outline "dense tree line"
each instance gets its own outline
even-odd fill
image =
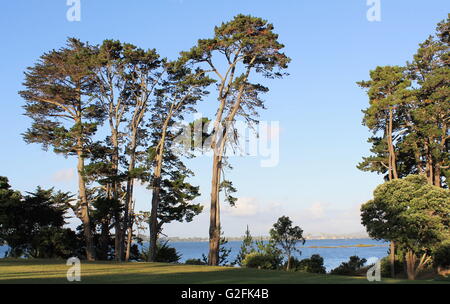
[[[178,140],[185,135],[179,126],[188,114],[196,111],[196,106],[214,89],[218,100],[216,116],[208,134],[200,134],[202,146],[214,150],[211,197],[210,249],[207,262],[212,265],[219,264],[220,240],[220,213],[219,202],[220,192],[231,205],[237,200],[231,194],[236,191],[231,181],[224,180],[223,170],[228,167],[225,155],[226,148],[236,143],[234,124],[237,117],[243,117],[251,124],[257,123],[258,109],[265,107],[260,95],[269,89],[251,79],[254,73],[269,78],[280,78],[290,59],[280,51],[284,47],[279,41],[272,24],[260,18],[238,15],[234,19],[215,28],[213,39],[199,39],[198,44],[174,61],[160,56],[155,49],[142,49],[134,45],[114,40],[105,40],[99,46],[85,43],[75,38],[68,38],[66,46],[43,54],[38,61],[25,72],[24,89],[19,93],[25,101],[25,113],[33,123],[23,135],[25,142],[40,144],[46,150],[51,149],[57,154],[77,158],[78,196],[66,204],[83,223],[78,229],[84,241],[85,256],[88,260],[103,259],[129,260],[131,247],[135,236],[133,226],[137,214],[134,208],[134,187],[136,182],[147,183],[152,194],[149,198],[150,213],[146,213],[150,232],[149,261],[155,261],[158,247],[157,241],[164,224],[174,221],[190,221],[202,211],[202,206],[192,202],[200,195],[199,188],[189,183],[189,179],[194,173],[184,164],[183,159],[193,156],[192,149],[182,146],[193,141],[190,134],[188,140]],[[209,124],[209,119],[203,118],[200,123]]]
[[[383,175],[387,183],[378,187],[374,193],[374,199],[363,205],[361,211],[362,221],[371,237],[391,241],[390,253],[391,277],[398,273],[395,269],[396,258],[405,261],[405,267],[408,277],[412,280],[432,259],[433,251],[440,250],[437,245],[449,239],[450,198],[449,194],[450,160],[450,46],[450,18],[438,23],[435,35],[429,37],[422,43],[411,61],[404,66],[380,66],[370,72],[370,80],[358,82],[359,86],[366,89],[369,99],[369,107],[364,110],[363,124],[374,133],[370,139],[372,155],[363,159],[358,168],[364,171],[376,172]]]
[[[367,89],[370,105],[364,112],[363,124],[373,132],[374,136],[369,139],[372,155],[364,158],[358,166],[360,170],[375,172],[385,175],[386,181],[404,177],[410,174],[418,174],[426,176],[429,184],[441,187],[448,188],[448,179],[450,175],[450,146],[449,142],[450,106],[450,33],[450,18],[438,24],[436,33],[421,44],[412,61],[403,66],[381,66],[370,72],[370,80],[357,83],[363,88]]]

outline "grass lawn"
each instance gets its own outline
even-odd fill
[[[311,283],[318,284],[360,284],[369,283],[365,277],[351,277],[288,272],[220,267],[216,267],[154,263],[126,263],[104,262],[88,262],[82,261],[81,268],[81,283],[151,283],[188,284],[225,284],[229,283],[244,284],[303,284]],[[69,268],[63,260],[30,260],[0,259],[0,284],[9,283],[68,283],[66,273]],[[412,282],[403,280],[382,279],[382,283],[450,283],[450,280],[421,280]]]

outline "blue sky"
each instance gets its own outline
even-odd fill
[[[23,102],[17,93],[21,88],[24,68],[34,64],[43,52],[62,47],[67,37],[76,37],[95,45],[108,38],[132,43],[144,48],[156,48],[161,55],[174,59],[180,51],[189,49],[200,38],[211,37],[214,26],[240,13],[263,17],[273,23],[282,43],[286,44],[285,53],[293,59],[289,69],[290,76],[284,79],[267,82],[271,90],[265,97],[268,110],[261,113],[261,120],[280,121],[280,164],[272,168],[261,168],[256,157],[232,159],[234,170],[228,174],[239,191],[237,208],[223,208],[223,227],[226,235],[234,236],[242,234],[247,223],[255,235],[266,234],[272,223],[281,215],[287,214],[308,233],[347,233],[363,231],[358,214],[359,205],[369,199],[375,186],[383,181],[379,175],[357,171],[356,164],[368,153],[369,145],[365,142],[370,133],[361,125],[361,110],[368,104],[365,94],[354,82],[368,78],[369,71],[379,65],[401,65],[411,58],[420,43],[433,33],[437,23],[446,17],[450,7],[450,2],[445,0],[381,0],[381,22],[369,22],[366,17],[367,9],[366,0],[317,1],[289,0],[274,1],[256,0],[235,1],[185,0],[139,0],[127,1],[81,0],[81,22],[68,22],[66,18],[66,0],[16,0],[3,3],[0,13],[0,29],[2,44],[0,51],[1,120],[0,175],[7,176],[15,189],[31,191],[38,185],[76,192],[76,182],[73,172],[75,161],[41,150],[40,146],[24,144],[21,135],[31,123],[23,114]],[[198,201],[208,205],[211,158],[200,157],[188,163],[197,174],[191,181],[200,186],[202,194]],[[207,236],[208,216],[207,211],[190,224],[169,224],[164,232],[171,236]],[[149,210],[150,193],[143,187],[137,187],[137,210]],[[214,107],[213,99],[207,99],[200,106],[200,111],[210,113]]]

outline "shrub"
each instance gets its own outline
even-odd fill
[[[367,260],[363,258],[362,259],[357,256],[351,256],[348,262],[344,262],[339,266],[331,271],[330,274],[337,275],[358,275],[363,267]]]
[[[433,252],[433,263],[435,267],[440,268],[438,267],[445,268],[450,268],[450,240],[446,240],[448,241],[445,241],[436,248]]]
[[[381,276],[384,277],[391,277],[391,269],[389,257],[384,257],[386,258],[381,259]],[[402,274],[404,271],[404,263],[401,261],[396,257],[396,259],[394,263],[394,267],[395,273],[396,276]]]
[[[176,250],[176,249],[167,245],[167,242],[166,242],[159,245],[155,260],[156,262],[169,263],[176,263],[180,260],[181,256]]]
[[[188,265],[206,265],[206,263],[200,259],[189,259],[185,261],[185,264]]]
[[[273,264],[273,257],[267,254],[265,254],[257,252],[253,252],[248,254],[247,254],[242,263],[243,266],[248,268],[269,269],[276,269],[277,267],[278,266]]]
[[[166,242],[157,244],[157,249],[158,247],[157,253],[155,259],[156,262],[167,263],[178,263],[182,255],[178,253],[175,248],[173,248],[167,245],[167,240]],[[148,255],[149,253],[147,248],[143,248],[143,249],[141,253],[141,260],[147,261],[148,259]]]
[[[290,270],[288,271],[299,271],[300,269],[300,265],[301,261],[294,257],[291,257],[290,260]],[[287,269],[287,261],[286,261],[283,266],[284,269]]]
[[[311,273],[325,274],[326,273],[326,269],[324,266],[324,260],[320,255],[316,254],[315,254],[310,257],[311,258],[304,259],[298,262],[298,263],[295,270],[300,271]]]
[[[258,252],[259,254],[266,255],[270,261],[271,267],[270,269],[277,269],[281,267],[283,260],[283,258],[281,250],[277,248],[277,247],[274,241],[265,242],[261,240],[255,242],[255,252]]]

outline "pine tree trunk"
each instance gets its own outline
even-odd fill
[[[160,188],[160,174],[155,174],[153,182],[152,202],[152,206],[149,225],[150,231],[150,249],[149,262],[153,262],[156,260],[157,252],[157,246],[158,232],[159,234],[158,227],[158,215],[157,211],[159,202]]]
[[[111,160],[112,164],[113,176],[113,180],[111,183],[112,199],[119,203],[119,187],[117,179],[118,175],[119,167],[119,156],[118,129],[117,131],[118,121],[114,128],[114,123],[110,120],[111,135],[111,139],[113,147],[113,151]],[[122,214],[117,210],[114,215],[115,221],[114,230],[115,228],[115,261],[123,261],[124,238],[123,235],[123,223]]]
[[[125,254],[125,261],[129,261],[132,239],[133,226],[132,213],[134,212],[133,207],[134,177],[127,177],[126,195],[125,199],[124,222],[124,227],[123,236],[127,235],[127,238]],[[128,172],[132,172],[135,168],[136,160],[137,132],[137,127],[133,124],[131,141],[130,146],[130,159],[128,167]]]
[[[425,170],[427,178],[428,183],[432,185],[434,184],[434,180],[433,163],[432,156],[428,142],[428,139],[426,139],[424,145],[425,145],[426,161],[426,168]]]
[[[211,190],[212,188],[211,195],[210,222],[209,239],[209,247],[208,264],[211,266],[217,266],[219,262],[220,232],[220,221],[219,194],[220,168],[220,156],[214,153],[213,162],[212,179]]]
[[[149,261],[153,262],[156,260],[157,250],[157,242],[159,230],[158,223],[158,209],[160,201],[161,179],[164,151],[165,149],[167,129],[170,121],[172,117],[172,107],[162,127],[162,131],[161,138],[159,142],[159,148],[157,152],[156,159],[156,164],[154,173],[153,177],[152,206],[150,217],[150,249]]]
[[[79,188],[80,208],[80,213],[79,217],[82,221],[84,234],[86,245],[86,256],[88,261],[95,261],[95,248],[94,241],[92,233],[91,228],[89,213],[89,207],[87,199],[86,188],[84,177],[84,158],[81,150],[77,151],[78,157],[78,163],[77,167],[78,175]]]
[[[127,242],[126,246],[125,261],[128,262],[130,258],[131,251],[132,237],[133,236],[132,225],[130,225],[127,230]]]
[[[388,135],[389,157],[389,166],[392,171],[390,175],[390,180],[394,179],[398,179],[398,176],[396,162],[396,157],[395,150],[393,142],[393,111],[391,107],[389,110],[389,118]],[[394,241],[390,241],[390,261],[391,277],[394,278],[395,276],[395,245]]]
[[[396,156],[395,149],[393,141],[393,112],[392,108],[390,108],[389,113],[389,131],[388,136],[389,150],[391,167],[392,171],[392,175],[393,179],[398,179],[398,176],[396,162]]]
[[[132,178],[128,178],[126,192],[127,190],[126,197],[126,206],[124,214],[124,227],[123,236],[127,235],[125,254],[125,261],[129,261],[132,240],[133,226],[133,221],[132,216],[134,210],[133,209],[133,201],[134,179]],[[134,166],[133,164],[133,168],[134,170]]]
[[[441,173],[440,164],[436,164],[434,170],[434,179],[433,184],[438,187],[442,187],[441,180]]]
[[[232,126],[230,124],[234,119],[236,114],[239,110],[245,87],[245,83],[249,76],[253,64],[256,59],[256,55],[250,61],[248,65],[247,70],[242,79],[244,84],[240,86],[237,96],[231,110],[225,120],[226,126],[221,126],[224,111],[227,100],[226,92],[224,97],[221,93],[219,93],[220,106],[217,112],[214,124],[214,133],[211,147],[214,152],[213,163],[211,189],[210,227],[209,230],[209,245],[208,264],[212,266],[217,266],[219,263],[220,239],[220,232],[221,228],[220,223],[220,213],[219,190],[221,177],[222,161],[223,155],[227,141],[227,136],[228,128]],[[216,145],[221,127],[225,127],[222,133],[222,138],[219,139],[218,148]],[[220,91],[221,92],[225,85],[224,79],[222,83]],[[231,81],[226,90],[227,93],[231,87]],[[234,66],[232,69],[232,74],[234,74]]]
[[[396,242],[392,241],[390,243],[390,261],[391,277],[394,278],[395,278],[395,243]]]

